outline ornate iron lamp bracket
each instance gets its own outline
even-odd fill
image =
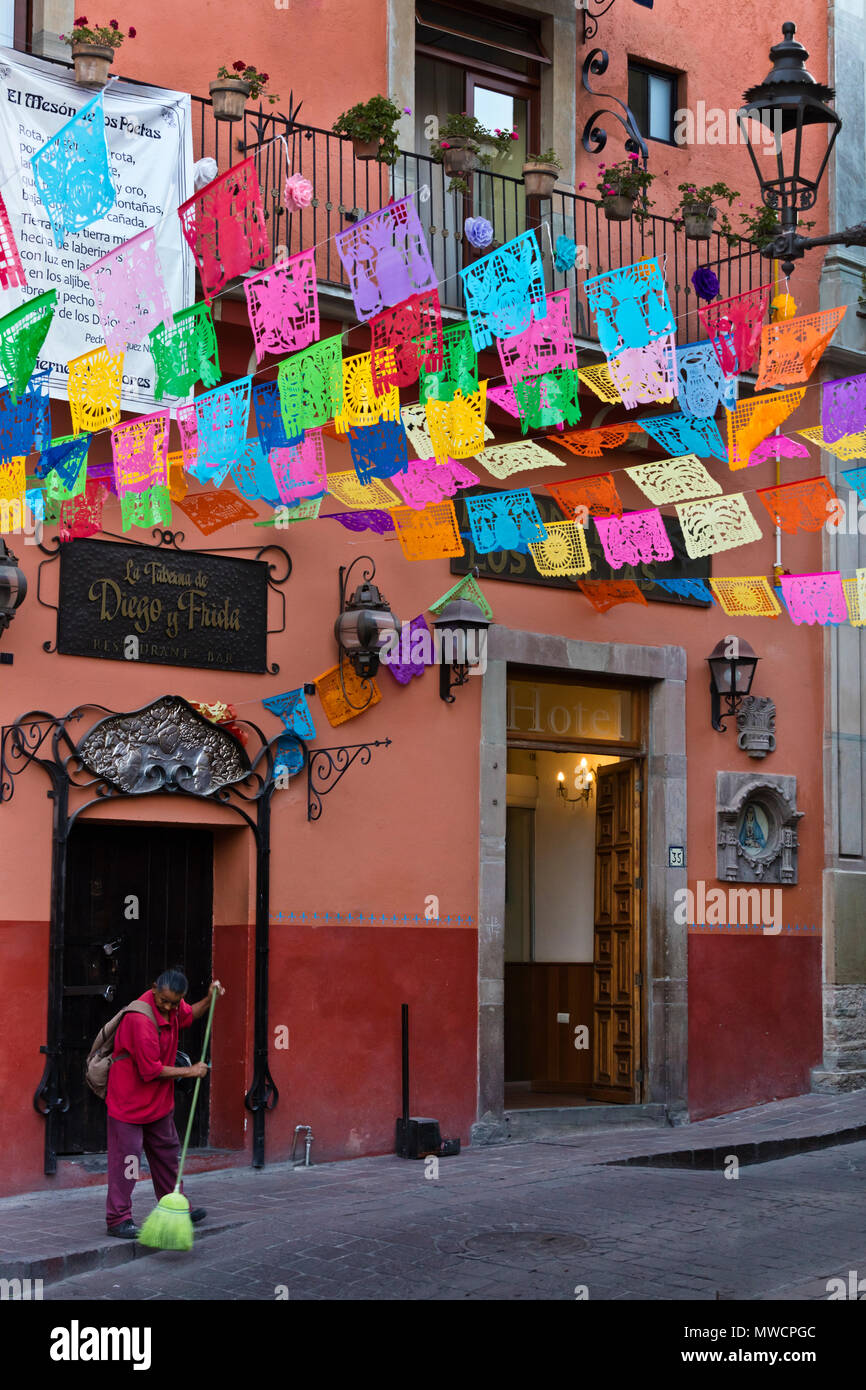
[[[584,89],[590,94],[615,103],[621,108],[622,114],[609,108],[602,107],[593,112],[586,123],[582,136],[583,148],[589,153],[601,153],[607,144],[607,132],[597,123],[602,116],[612,117],[620,123],[626,132],[625,149],[632,153],[639,153],[645,170],[648,163],[648,148],[638,127],[634,115],[628,105],[612,94],[595,91],[590,83],[590,76],[602,76],[609,66],[609,55],[604,49],[594,49],[587,56],[583,64],[581,78]]]
[[[307,822],[319,820],[322,814],[322,799],[334,788],[351,765],[358,759],[363,766],[370,763],[373,748],[381,746],[388,747],[392,741],[388,738],[367,743],[309,750],[307,768]]]

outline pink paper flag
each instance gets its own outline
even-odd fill
[[[302,441],[296,444],[272,449],[269,455],[269,461],[281,502],[286,504],[300,498],[320,497],[327,491],[327,468],[322,428],[313,428],[305,431]]]
[[[158,324],[172,324],[172,311],[156,249],[156,228],[149,228],[100,258],[84,269],[93,293],[105,345],[111,353],[122,351],[130,344],[139,344]]]
[[[243,282],[258,363],[268,353],[277,354],[298,351],[317,341],[319,337],[319,314],[316,288],[315,251],[312,249],[276,263]]]
[[[402,472],[392,476],[389,481],[401,494],[406,504],[415,510],[423,510],[428,503],[437,503],[448,497],[454,496],[458,489],[478,485],[481,479],[459,461],[448,457],[439,465],[435,458],[410,460],[407,468]]]
[[[506,382],[510,385],[528,376],[540,375],[555,367],[577,368],[577,352],[571,325],[570,289],[566,288],[546,296],[547,314],[544,318],[534,319],[524,331],[508,339],[495,339]]]
[[[640,512],[624,513],[621,518],[611,517],[594,517],[606,559],[613,569],[618,570],[624,565],[636,565],[654,560],[664,562],[673,558],[673,549],[659,510],[652,509]]]
[[[26,278],[12,227],[4,201],[0,195],[0,288],[5,289],[26,286]]]
[[[782,594],[792,620],[796,625],[817,623],[823,625],[845,622],[849,616],[840,572],[825,572],[803,575],[781,575]]]
[[[167,455],[170,411],[164,410],[120,424],[113,428],[111,436],[114,473],[117,495],[122,497],[129,493],[140,493],[156,485],[168,486]]]
[[[259,183],[253,159],[248,158],[211,182],[178,208],[183,234],[193,253],[200,271],[204,298],[209,304],[215,294],[233,279],[245,273],[268,254],[267,235]]]

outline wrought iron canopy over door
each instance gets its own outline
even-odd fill
[[[84,1083],[85,1058],[99,1028],[151,985],[164,968],[179,966],[189,979],[188,1003],[205,996],[211,976],[213,880],[213,839],[209,831],[184,827],[112,826],[88,821],[74,827],[70,835],[67,877],[67,936],[64,957],[64,1025],[63,1062],[69,1106],[61,1123],[59,1152],[69,1154],[100,1152],[106,1148],[106,1107]],[[190,1143],[194,1147],[208,1143],[209,1081],[201,1087]],[[179,1034],[179,1046],[196,1061],[201,1055],[205,1021],[199,1020]],[[175,1085],[175,1121],[182,1134],[189,1114],[192,1083]]]

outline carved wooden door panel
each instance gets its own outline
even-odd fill
[[[631,1103],[640,1099],[640,961],[640,817],[638,769],[633,761],[598,768],[597,777],[594,952],[593,957],[593,1098]]]

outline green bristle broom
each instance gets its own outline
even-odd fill
[[[184,1165],[202,1077],[197,1077],[189,1113],[185,1136],[174,1190],[160,1199],[158,1204],[146,1219],[138,1235],[139,1243],[161,1250],[192,1250],[194,1235],[188,1198],[180,1191]],[[210,1006],[202,1053],[201,1062],[205,1061],[210,1035],[217,992],[213,991]]]

